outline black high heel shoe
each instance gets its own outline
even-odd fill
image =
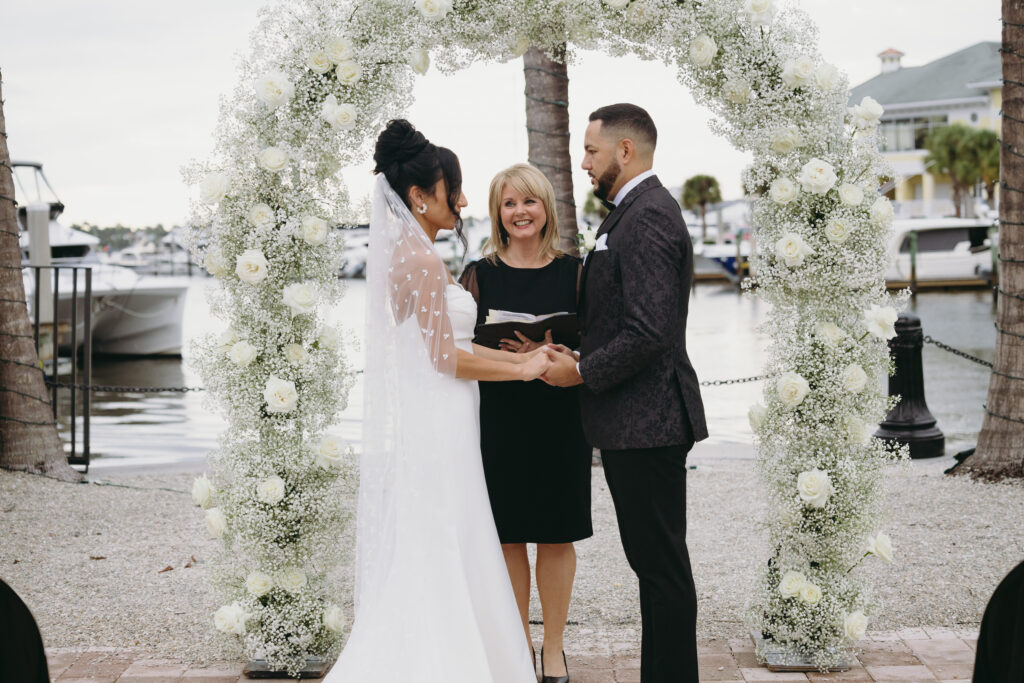
[[[543,648],[542,646],[541,655],[541,672],[542,676],[541,683],[569,683],[570,681],[564,649],[562,652],[563,662],[565,664],[566,674],[563,676],[549,676],[544,674],[543,652]]]

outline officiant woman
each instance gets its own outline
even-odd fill
[[[574,542],[591,536],[590,491],[591,450],[583,435],[576,387],[558,388],[537,380],[530,382],[480,383],[481,450],[491,507],[527,638],[530,643],[529,610],[531,571],[526,544],[537,545],[536,577],[544,624],[542,663],[546,680],[557,681],[566,675],[562,642],[576,566]],[[459,281],[478,301],[478,325],[484,322],[490,309],[541,315],[560,312],[576,313],[580,260],[560,250],[554,191],[548,179],[534,166],[519,163],[498,173],[490,184],[489,207],[492,229],[482,259],[468,265]],[[546,341],[521,337],[501,341],[503,350],[526,352]]]

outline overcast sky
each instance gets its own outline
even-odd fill
[[[10,150],[14,159],[40,161],[66,208],[64,222],[138,226],[184,222],[189,190],[181,184],[179,168],[190,159],[206,157],[211,149],[219,97],[234,88],[236,55],[245,53],[260,3],[256,0],[177,0],[173,3],[148,0],[5,0],[0,58]],[[570,69],[570,105],[573,163],[577,169],[587,114],[602,104],[628,100],[648,109],[660,130],[655,169],[665,184],[672,186],[699,172],[717,176],[727,199],[740,196],[740,172],[748,160],[707,129],[708,115],[677,82],[673,71],[658,63],[586,53]],[[877,53],[892,46],[906,53],[903,65],[918,65],[975,43],[1000,38],[1000,0],[799,0],[820,27],[821,52],[858,84],[878,73]],[[521,59],[506,64],[478,65],[451,77],[433,70],[416,83],[416,103],[407,116],[433,141],[453,148],[461,157],[470,215],[486,215],[486,186],[496,170],[527,158]],[[354,198],[369,192],[369,163],[345,172]],[[574,177],[579,201],[589,187],[582,170]]]

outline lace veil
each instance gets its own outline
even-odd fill
[[[449,282],[447,268],[409,209],[381,173],[374,188],[370,223],[366,286],[367,295],[365,348],[363,446],[360,458],[360,489],[357,522],[356,615],[362,602],[373,602],[368,598],[383,585],[383,570],[390,566],[395,544],[396,516],[409,506],[407,485],[417,464],[407,462],[418,446],[409,441],[429,439],[436,403],[444,398],[429,394],[443,392],[444,380],[455,378],[457,351],[447,308],[445,292]]]

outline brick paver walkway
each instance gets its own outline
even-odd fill
[[[971,678],[977,632],[935,628],[872,633],[861,645],[862,653],[850,671],[838,674],[772,673],[757,663],[752,640],[706,641],[699,645],[700,681],[743,681],[752,682],[826,680],[849,681],[963,681]],[[200,668],[188,668],[182,664],[157,658],[151,653],[141,653],[111,648],[84,649],[56,648],[48,651],[51,680],[66,683],[231,683],[250,680],[241,675],[243,664],[239,662],[224,662]],[[571,680],[575,683],[640,683],[640,663],[635,643],[610,643],[594,649],[604,654],[568,655]],[[266,681],[287,679],[261,679]]]

